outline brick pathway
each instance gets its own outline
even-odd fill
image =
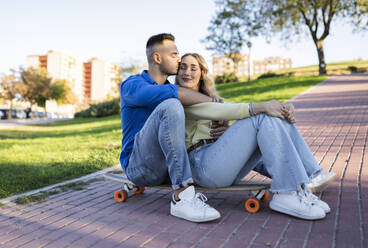
[[[332,211],[325,219],[318,221],[305,221],[272,212],[265,203],[257,214],[249,214],[243,210],[243,201],[248,197],[241,193],[206,191],[210,204],[216,207],[222,214],[222,219],[210,223],[196,224],[169,216],[169,191],[149,189],[142,195],[133,196],[125,203],[120,204],[113,202],[112,193],[121,187],[118,183],[102,180],[94,182],[81,191],[69,191],[51,196],[46,202],[26,205],[8,204],[0,208],[0,247],[183,247],[340,247],[368,247],[368,154],[367,150],[368,108],[368,75],[354,75],[352,76],[334,76],[324,83],[295,99],[297,110],[298,127],[323,168],[334,172],[338,175],[321,197],[331,206]]]

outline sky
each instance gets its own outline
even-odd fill
[[[63,0],[56,1],[44,0],[9,0],[0,2],[0,28],[1,32],[0,47],[0,73],[9,73],[9,69],[15,69],[25,64],[27,55],[45,55],[48,50],[56,50],[86,61],[91,58],[95,57],[121,64],[145,64],[145,45],[148,38],[155,34],[164,32],[174,34],[180,54],[188,52],[197,52],[204,56],[211,68],[212,52],[207,50],[201,41],[207,34],[207,28],[216,10],[214,0],[136,0],[132,1],[124,0]],[[352,33],[352,27],[341,21],[333,23],[330,34],[325,41],[325,54],[326,62],[334,62],[361,59],[368,60],[368,33]],[[296,42],[283,42],[275,35],[269,44],[261,37],[251,40],[253,44],[251,51],[252,58],[257,60],[272,56],[291,57],[294,67],[318,64],[317,52],[309,35]],[[249,53],[246,45],[242,53]]]

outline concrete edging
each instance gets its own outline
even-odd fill
[[[292,101],[298,98],[298,97],[307,93],[316,87],[321,85],[325,83],[326,83],[327,79],[328,81],[330,77],[329,75],[328,78],[317,84],[309,88],[297,95],[285,101],[286,102]]]

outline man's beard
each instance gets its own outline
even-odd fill
[[[168,76],[177,75],[178,70],[177,68],[175,72],[169,71],[170,70],[165,67],[160,67],[160,72],[163,74]]]

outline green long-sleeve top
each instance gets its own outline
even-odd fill
[[[189,106],[184,108],[186,119],[185,128],[186,126],[186,149],[193,145],[197,143],[202,139],[208,139],[213,138],[210,136],[211,124],[211,120],[237,120],[246,118],[250,116],[249,111],[248,103],[214,103],[202,103]]]

